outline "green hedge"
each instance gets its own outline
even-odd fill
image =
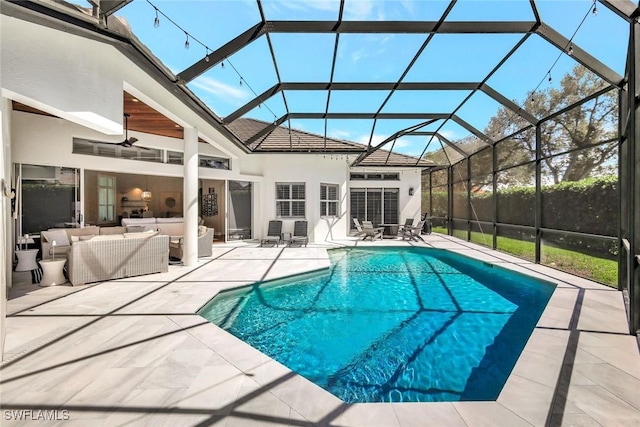
[[[555,230],[579,232],[598,235],[616,237],[618,232],[618,177],[614,175],[544,186],[542,188],[542,227]],[[535,187],[513,186],[498,190],[498,223],[535,226]],[[547,245],[573,249],[596,256],[614,258],[617,252],[616,243],[601,239],[575,236],[559,233],[549,234],[543,238]],[[493,197],[490,193],[472,193],[471,198],[474,214],[472,220],[491,221],[493,209]],[[447,191],[437,191],[432,194],[432,216],[447,217]],[[513,236],[508,236],[509,228],[503,228],[501,232],[506,237],[518,238],[516,229]]]
[[[618,184],[616,175],[597,178],[591,178],[575,182],[566,182],[542,187],[542,228],[572,231],[608,236],[617,236],[618,210]],[[497,192],[498,202],[498,223],[535,226],[535,187],[514,187],[502,189]],[[473,210],[480,220],[491,220],[493,209],[493,199],[491,193],[472,193]],[[447,208],[447,191],[434,191],[432,195],[432,216],[444,217],[448,215]]]

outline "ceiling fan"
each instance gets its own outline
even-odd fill
[[[132,147],[134,143],[138,141],[138,139],[134,137],[129,138],[128,135],[128,117],[130,117],[130,114],[126,113],[124,113],[125,127],[125,139],[121,142],[116,144],[116,145],[120,145],[124,147]],[[142,148],[144,147],[139,147]]]

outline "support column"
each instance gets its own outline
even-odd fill
[[[640,125],[640,104],[637,93],[640,88],[640,54],[640,25],[634,18],[631,22],[630,35],[630,53],[628,62],[629,84],[629,93],[630,101],[628,106],[631,110],[629,126],[630,130],[627,142],[627,176],[623,178],[628,180],[627,204],[629,208],[628,232],[630,248],[628,284],[630,312],[629,311],[630,333],[640,334],[640,261],[638,257],[640,253],[640,198],[637,193],[640,189],[640,143]]]
[[[4,180],[6,188],[0,190],[0,243],[0,265],[2,266],[0,278],[0,360],[3,360],[4,350],[4,344],[6,329],[6,314],[7,296],[8,290],[11,286],[12,277],[13,241],[13,233],[11,209],[11,198],[6,196],[4,190],[10,195],[12,185],[11,148],[9,136],[10,117],[12,109],[11,104],[11,100],[3,97],[0,100],[0,178]]]
[[[535,263],[540,264],[541,260],[542,230],[541,232],[542,222],[542,186],[541,182],[542,174],[542,168],[541,159],[542,155],[541,140],[541,122],[536,126],[535,133],[536,161],[535,162],[535,191],[536,189],[535,198]]]
[[[197,237],[198,213],[198,133],[196,128],[184,127],[184,156],[183,203],[184,230],[183,249],[183,257],[182,261],[185,266],[193,266],[197,264],[198,252]]]

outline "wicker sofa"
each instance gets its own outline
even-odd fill
[[[73,242],[93,238],[94,236],[103,235],[122,234],[127,232],[127,228],[118,226],[108,227],[90,226],[79,228],[52,228],[41,232],[41,253],[42,259],[46,259],[52,256],[59,257],[66,257],[70,249]],[[52,246],[54,241],[56,241],[56,246]]]
[[[130,233],[96,236],[88,240],[73,242],[68,255],[68,265],[69,281],[74,285],[141,275],[168,271],[169,243],[169,236],[152,233]]]
[[[139,231],[148,230],[156,230],[161,234],[170,235],[170,256],[173,258],[182,259],[183,255],[183,245],[184,221],[182,217],[176,218],[123,218],[121,223],[129,229],[133,227],[139,227]],[[206,257],[212,255],[212,246],[214,235],[214,229],[199,225],[198,228],[198,257]]]

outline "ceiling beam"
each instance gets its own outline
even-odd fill
[[[449,118],[467,130],[486,143],[490,145],[494,141],[485,134],[461,118],[454,114]]]
[[[463,150],[438,132],[420,131],[415,132],[409,132],[408,135],[423,136],[435,136],[439,140],[449,146],[461,155],[466,158],[470,155]]]
[[[508,108],[515,113],[519,115],[531,124],[535,125],[539,122],[536,117],[522,108],[512,101],[502,95],[487,84],[483,84],[480,88],[482,92],[486,94],[499,103]]]
[[[383,113],[379,114],[375,113],[324,113],[300,113],[294,112],[289,114],[289,118],[302,119],[375,119],[415,119],[419,120],[440,119],[445,119],[451,116],[449,113]]]
[[[639,16],[639,11],[637,5],[633,2],[629,0],[599,0],[603,5],[624,19],[630,21],[635,18]]]
[[[282,90],[281,84],[276,84],[241,107],[235,111],[224,118],[223,121],[224,124],[228,124],[234,121],[250,111],[254,108],[258,106]]]
[[[530,32],[535,22],[488,21],[484,22],[477,21],[445,22],[438,27],[438,22],[434,21],[266,21],[259,23],[178,74],[179,81],[188,83],[209,69],[266,33],[336,33],[354,33],[373,34],[380,33],[403,34],[426,34],[436,32],[443,34],[502,34],[525,33]]]
[[[265,34],[264,27],[264,23],[260,22],[224,45],[212,52],[177,75],[178,80],[183,83],[187,83],[191,81],[208,70],[243,48],[260,37]]]
[[[624,82],[623,77],[588,53],[554,29],[542,22],[539,27],[534,31],[539,35],[560,50],[564,52],[571,43],[573,50],[572,57],[587,68],[608,82],[616,86],[621,87]]]
[[[426,34],[436,32],[443,34],[476,34],[480,33],[501,34],[526,33],[530,31],[535,22],[531,21],[472,21],[444,22],[438,27],[438,21],[341,21],[338,26],[336,21],[267,21],[265,30],[270,33],[328,33],[395,34]]]
[[[284,115],[255,134],[246,140],[245,143],[248,146],[257,140],[261,137],[271,132],[289,118],[288,115]]]
[[[420,123],[406,128],[396,132],[395,133],[379,143],[374,147],[368,147],[366,151],[360,154],[351,164],[351,166],[358,166],[366,158],[374,152],[377,151],[389,142],[413,131],[422,128],[431,124],[439,119],[434,119],[426,122]],[[392,150],[389,150],[389,155],[390,155]],[[387,156],[387,162],[389,157]]]

